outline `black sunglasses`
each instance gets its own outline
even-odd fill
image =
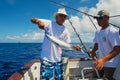
[[[62,14],[59,14],[59,17],[62,17],[67,18],[67,16]]]
[[[95,16],[94,19],[101,20],[105,17],[103,16],[104,17],[99,17]]]

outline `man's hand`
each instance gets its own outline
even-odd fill
[[[94,62],[94,66],[97,70],[101,70],[103,67],[105,63],[105,60],[102,58],[99,59]]]
[[[32,23],[37,24],[39,28],[45,30],[45,26],[43,22],[37,18],[32,18],[31,21]]]
[[[32,23],[37,24],[38,20],[37,18],[32,18],[31,21]]]
[[[93,52],[91,54],[92,59],[95,60],[96,60],[96,54],[97,53]]]
[[[120,50],[120,46],[115,46],[112,51],[105,56],[97,60],[96,60],[94,64],[96,69],[101,70],[103,67],[106,61],[108,61],[113,58],[117,55],[119,54]]]
[[[73,48],[78,51],[81,51],[81,47],[78,45],[74,45]]]

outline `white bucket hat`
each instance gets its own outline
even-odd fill
[[[66,12],[65,8],[60,8],[59,7],[58,12],[57,11],[54,15],[55,19],[58,14],[62,14],[68,16]]]

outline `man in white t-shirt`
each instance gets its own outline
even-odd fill
[[[95,35],[94,42],[94,44],[95,42],[94,47],[92,51],[92,57],[95,61],[94,66],[95,64],[95,68],[99,70],[100,76],[101,77],[105,77],[109,79],[107,80],[114,80],[113,75],[117,65],[118,65],[119,62],[120,64],[120,56],[118,55],[120,51],[120,43],[119,30],[114,27],[111,25],[109,25],[109,12],[105,10],[101,10],[101,12],[100,10],[95,18],[97,19],[98,24],[101,28],[97,30]]]
[[[53,78],[55,78],[55,80],[63,80],[63,75],[62,64],[63,66],[61,58],[62,50],[61,48],[53,43],[45,36],[44,39],[42,49],[40,59],[41,57],[41,79],[50,80]],[[33,23],[38,24],[39,28],[45,30],[45,35],[47,34],[48,35],[53,36],[65,42],[70,43],[71,39],[70,41],[70,37],[69,33],[67,29],[63,24],[68,16],[67,15],[67,14],[64,8],[60,8],[59,10],[58,8],[58,12],[56,12],[54,16],[56,20],[55,22],[48,20],[43,19],[33,18],[31,20]],[[73,47],[77,50],[80,50],[80,47],[79,46],[75,46]]]

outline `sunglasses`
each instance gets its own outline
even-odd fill
[[[57,16],[67,18],[67,16],[62,14],[60,14]]]
[[[94,19],[101,20],[105,17],[104,16],[102,17],[96,17],[95,15]]]

